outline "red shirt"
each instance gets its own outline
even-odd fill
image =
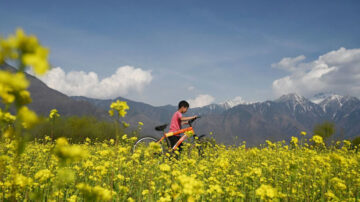
[[[182,116],[181,112],[177,111],[176,111],[172,117],[170,125],[170,128],[169,132],[173,132],[177,131],[181,129],[181,120]]]

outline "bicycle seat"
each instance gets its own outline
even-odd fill
[[[155,127],[155,130],[159,131],[163,131],[168,125],[169,124],[163,124],[165,125],[160,125]]]

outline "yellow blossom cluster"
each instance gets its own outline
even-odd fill
[[[24,73],[27,67],[32,67],[36,74],[44,74],[50,67],[48,60],[48,49],[40,45],[36,36],[30,35],[26,35],[22,29],[17,29],[15,34],[11,35],[7,39],[0,37],[0,65],[2,65],[6,62],[11,61],[15,64],[17,64],[17,69],[15,73],[14,70],[6,69],[0,71],[0,96],[1,102],[6,105],[0,112],[1,122],[12,123],[19,120],[24,128],[32,127],[38,120],[36,113],[29,109],[26,105],[30,103],[31,99],[29,91],[26,90],[30,85]],[[8,111],[13,103],[18,115],[11,115]],[[21,134],[18,130],[16,134]],[[21,140],[22,136],[17,138]]]
[[[323,145],[324,144],[323,139],[322,137],[318,135],[314,135],[310,140],[312,141],[317,145]]]
[[[278,196],[278,193],[276,189],[269,185],[265,185],[263,184],[257,189],[256,190],[256,194],[258,197],[259,195],[262,200],[267,200],[272,199]]]
[[[128,106],[126,101],[122,101],[118,100],[115,102],[111,103],[109,113],[110,116],[114,116],[116,111],[118,113],[119,117],[125,117],[126,113],[127,115],[127,110],[129,110],[129,106]]]
[[[25,149],[25,153],[17,160],[12,157],[13,140],[0,141],[0,191],[5,194],[0,195],[0,201],[12,200],[15,196],[16,200],[67,200],[86,201],[239,201],[315,201],[319,200],[356,201],[360,197],[358,189],[360,185],[360,154],[353,149],[349,149],[345,141],[342,147],[336,147],[317,149],[311,145],[307,146],[290,147],[282,142],[272,142],[268,141],[267,146],[248,148],[243,145],[230,147],[222,145],[207,148],[203,156],[187,151],[188,145],[184,145],[184,149],[180,155],[151,155],[160,148],[158,144],[152,144],[148,147],[132,153],[132,145],[137,140],[124,135],[116,146],[113,139],[101,142],[87,140],[84,144],[72,145],[64,138],[57,139],[56,142],[36,140],[28,144]],[[18,172],[14,172],[13,161],[19,162]],[[64,165],[61,159],[68,159]]]
[[[31,102],[30,93],[26,90],[29,85],[29,83],[26,79],[24,73],[19,72],[17,73],[13,73],[6,71],[0,71],[0,97],[3,103],[6,104],[10,104],[15,102],[15,100],[18,106],[27,104]]]
[[[67,140],[67,139],[62,137],[56,140],[56,144],[54,148],[54,153],[60,160],[65,161],[74,161],[79,160],[87,156],[87,150],[82,148],[78,145],[70,145]]]
[[[38,122],[38,118],[35,112],[31,110],[26,106],[22,106],[19,110],[17,116],[21,121],[22,119],[22,124],[24,128],[28,128],[31,127]]]
[[[57,109],[52,109],[49,114],[49,118],[51,119],[55,119],[56,117],[60,117],[60,114],[59,114]]]
[[[92,187],[89,185],[82,183],[81,183],[76,186],[76,187],[85,197],[87,200],[94,201],[109,201],[112,197],[112,192],[106,189],[99,186]]]
[[[3,123],[9,124],[13,123],[16,119],[16,116],[13,115],[9,112],[3,112],[0,107],[0,122],[5,122]]]
[[[299,142],[297,137],[291,137],[291,141],[290,141],[294,146],[298,146],[298,142]]]
[[[7,39],[0,38],[0,65],[7,59],[16,60],[20,60],[21,63],[20,70],[23,71],[25,67],[32,67],[35,73],[41,75],[45,73],[50,67],[48,61],[48,57],[49,51],[46,47],[41,46],[36,36],[32,35],[26,35],[24,31],[19,28],[14,35],[10,35]]]

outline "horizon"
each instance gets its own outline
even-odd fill
[[[359,99],[360,102],[360,98],[356,96],[346,95],[342,95],[329,92],[322,92],[324,93],[319,93],[310,97],[306,97],[302,95],[295,93],[290,93],[281,95],[278,97],[270,100],[270,99],[259,101],[253,102],[249,102],[237,104],[234,105],[229,107],[229,109],[239,105],[248,105],[267,102],[269,101],[274,102],[284,96],[293,96],[291,95],[299,96],[306,99],[311,102],[318,105],[326,99],[335,96],[340,96],[344,98],[346,97],[355,98]],[[78,96],[74,95],[69,97],[81,97],[89,99],[102,100],[112,100],[110,101],[116,100],[120,98],[123,98],[130,101],[135,102],[146,104],[150,105],[154,107],[161,107],[168,106],[177,107],[177,104],[173,105],[172,104],[158,105],[154,105],[144,102],[136,100],[129,99],[125,97],[120,96],[112,99],[97,98],[93,98],[84,96]],[[190,108],[197,108],[206,107],[212,105],[221,105],[233,100],[226,100],[226,101],[218,103],[210,103],[210,104],[199,107],[191,107],[190,105]],[[318,103],[317,103],[315,99],[316,98],[322,101]],[[319,95],[323,95],[326,97],[319,98],[316,96],[321,96]]]
[[[341,95],[360,96],[360,83],[357,79],[360,75],[360,25],[358,27],[360,2],[356,1],[339,2],[335,1],[301,1],[288,3],[284,1],[241,2],[235,1],[220,3],[216,1],[174,2],[153,1],[149,2],[113,1],[85,4],[81,2],[64,1],[60,2],[35,1],[18,4],[14,2],[2,2],[0,9],[0,36],[6,37],[21,26],[27,34],[36,34],[43,45],[50,48],[50,60],[54,68],[45,76],[40,79],[49,86],[69,96],[76,95],[103,99],[121,97],[155,106],[176,105],[179,100],[189,100],[193,106],[200,106],[228,101],[260,102],[276,99],[284,94],[296,93],[307,98],[321,92],[333,92]]]

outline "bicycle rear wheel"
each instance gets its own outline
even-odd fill
[[[145,136],[147,137],[143,137],[136,141],[133,146],[132,151],[135,152],[135,151],[149,149],[149,147],[151,143],[155,143],[159,145],[160,146],[159,151],[159,153],[164,154],[164,148],[162,144],[160,143],[158,143],[158,139],[154,137],[150,136]]]

